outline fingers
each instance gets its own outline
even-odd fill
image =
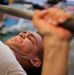
[[[67,20],[72,17],[72,15],[68,13],[64,10],[62,10],[58,8],[50,8],[49,10],[48,8],[49,15],[48,13],[48,18],[47,19],[50,24],[51,22],[51,25],[60,25],[58,24],[63,23]],[[72,34],[68,31],[60,27],[54,27],[54,31],[53,29],[52,32],[57,34],[57,32],[60,37],[62,37],[62,36],[68,38],[69,38],[70,35],[70,38]],[[68,37],[66,37],[66,36],[67,36]]]
[[[62,10],[58,8],[50,8],[46,10],[42,10],[41,12],[40,10],[37,10],[34,12],[34,15],[33,15],[33,23],[34,23],[34,25],[39,31],[42,34],[45,34],[45,33],[51,33],[52,34],[54,33],[54,34],[57,34],[60,35],[62,37],[62,36],[66,36],[69,35],[71,33],[67,32],[68,31],[62,28],[59,28],[57,25],[59,25],[59,23],[62,23],[65,22],[67,19],[71,18],[71,15],[64,10]],[[66,34],[68,34],[66,35]],[[58,28],[58,29],[57,28]],[[66,32],[67,32],[67,33]]]
[[[71,14],[68,13],[64,10],[62,10],[58,8],[51,8],[49,9],[48,10],[48,15],[46,16],[45,17],[46,20],[48,20],[48,22],[54,25],[58,25],[59,23],[63,23],[68,19],[72,17]]]
[[[35,13],[34,17],[36,18],[40,18],[43,17],[48,14],[48,11],[46,10],[41,11],[39,10],[35,10],[34,15]]]
[[[44,18],[44,16],[46,16],[48,12],[46,11],[48,10],[39,11],[41,10],[35,10],[33,17],[33,22],[37,23],[36,22],[36,21],[42,18]]]
[[[60,9],[58,8],[49,8],[48,11],[49,12],[48,16],[49,18],[53,18],[57,12],[59,12]]]
[[[47,14],[48,13],[47,10],[39,11],[41,10],[36,10],[33,16],[33,22],[34,26],[38,29],[41,34],[45,33],[46,31],[47,33],[47,29],[49,31],[48,25],[49,26],[47,21],[45,20],[44,19],[44,18]]]
[[[35,10],[33,17],[33,20],[37,19],[41,16],[39,16],[40,11],[39,10]]]
[[[39,13],[40,17],[44,18],[44,16],[45,16],[49,13],[48,10],[43,10]]]
[[[39,10],[35,10],[33,17],[33,23],[35,27],[37,27],[35,26],[39,23],[37,22],[40,17],[39,15],[40,11]]]
[[[60,10],[54,17],[55,18],[53,19],[58,21],[58,23],[63,23],[68,19],[72,16],[71,15],[65,11],[64,10]]]

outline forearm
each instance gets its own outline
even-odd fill
[[[44,55],[43,64],[42,75],[67,75],[68,63],[68,55],[69,41],[68,40],[64,40],[60,39],[56,36],[46,36],[44,39],[44,47],[45,51],[44,49]]]

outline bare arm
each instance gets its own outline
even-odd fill
[[[71,17],[71,15],[67,13],[63,10],[58,9],[54,8],[50,8],[50,9],[42,11],[36,11],[36,13],[35,13],[33,21],[35,26],[43,36],[44,38],[44,55],[43,64],[42,71],[42,75],[67,75],[68,65],[68,55],[69,43],[72,36],[72,34],[68,31],[67,30],[62,28],[58,26],[60,22],[61,23],[62,23],[64,22]]]
[[[46,75],[47,72],[47,75],[67,75],[68,65],[68,54],[69,44],[69,40],[64,40],[60,39],[56,36],[52,36],[50,35],[45,37],[44,38],[44,49],[45,47],[44,54],[44,59],[43,64],[42,75]]]

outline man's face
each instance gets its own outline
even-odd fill
[[[24,54],[26,54],[28,56],[32,57],[37,54],[38,50],[43,47],[43,42],[42,38],[38,33],[34,32],[27,32],[25,33],[19,33],[17,36],[13,37],[7,41],[5,42],[11,49],[18,50]]]

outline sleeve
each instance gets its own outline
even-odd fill
[[[28,75],[26,73],[21,66],[16,60],[12,60],[7,69],[8,69],[7,74],[8,75]]]
[[[0,75],[27,75],[25,71],[23,69],[19,63],[16,59],[15,56],[9,47],[5,45],[0,41]]]

